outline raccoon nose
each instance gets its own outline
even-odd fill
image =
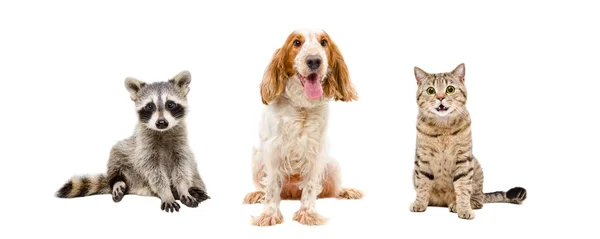
[[[157,120],[156,124],[155,124],[158,129],[164,129],[168,127],[168,121],[163,119],[158,119],[160,120]]]

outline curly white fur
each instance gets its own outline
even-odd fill
[[[324,95],[318,99],[312,101],[305,95],[304,86],[296,74],[285,79],[285,88],[282,94],[268,104],[264,110],[259,127],[260,146],[253,149],[253,171],[254,183],[259,191],[249,194],[246,198],[245,203],[256,203],[260,200],[265,205],[265,210],[261,216],[253,217],[253,224],[264,226],[277,224],[283,222],[279,209],[279,205],[283,195],[291,195],[283,199],[300,199],[301,207],[293,219],[308,225],[323,225],[327,220],[316,213],[316,201],[318,197],[336,197],[357,199],[362,197],[362,193],[358,190],[348,189],[342,189],[339,166],[336,160],[328,155],[326,140],[326,133],[328,118],[328,105],[331,97]],[[294,59],[294,70],[303,75],[318,72],[320,85],[325,82],[330,68],[326,49],[320,43],[321,30],[297,30],[296,34],[301,34],[304,38],[304,42]],[[319,69],[312,71],[305,64],[307,55],[316,55],[321,57],[323,61]],[[295,193],[301,193],[300,198],[294,197]]]

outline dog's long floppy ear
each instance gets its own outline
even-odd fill
[[[266,105],[273,100],[282,94],[285,88],[285,68],[284,64],[285,56],[284,50],[280,48],[275,51],[270,63],[266,69],[264,73],[262,81],[260,85],[260,90],[262,101],[262,103]]]
[[[347,102],[358,99],[358,95],[350,79],[349,72],[347,66],[341,53],[336,44],[327,36],[328,41],[328,45],[330,52],[328,62],[329,66],[331,70],[328,76],[324,85],[324,92],[327,97],[332,97],[336,101],[340,101]]]
[[[190,90],[189,86],[191,82],[191,74],[189,71],[185,70],[179,73],[170,79],[169,78],[169,82],[179,88],[183,95],[186,97]]]
[[[131,77],[127,77],[124,82],[127,90],[130,94],[130,97],[132,101],[136,101],[138,98],[138,94],[141,89],[146,86],[146,83],[135,78]]]

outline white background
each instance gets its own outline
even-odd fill
[[[598,107],[600,103],[598,6],[577,1],[562,2],[504,1],[496,3],[439,1],[387,2],[377,1],[343,2],[302,0],[298,1],[223,1],[150,3],[142,1],[3,1],[0,5],[0,27],[1,133],[0,156],[2,238],[49,237],[76,238],[130,238],[153,237],[190,238],[320,238],[330,237],[415,238],[451,237],[520,238],[549,235],[596,238],[598,187]],[[250,216],[261,213],[262,205],[241,205],[244,195],[253,190],[250,166],[251,147],[257,142],[259,117],[262,109],[258,86],[272,54],[296,27],[320,28],[326,30],[341,49],[360,97],[359,102],[331,104],[329,131],[332,155],[341,162],[344,186],[362,189],[367,195],[360,201],[318,200],[318,212],[331,219],[325,227],[305,227],[291,220],[300,203],[294,200],[281,203],[285,223],[269,228],[250,227]],[[212,199],[193,209],[183,206],[179,213],[169,214],[161,211],[159,198],[127,196],[117,205],[106,195],[74,199],[56,199],[53,194],[73,174],[104,173],[111,145],[132,134],[137,117],[122,80],[129,76],[150,82],[168,79],[183,69],[192,71],[189,123],[190,142]],[[429,208],[425,213],[412,213],[407,209],[414,198],[411,179],[414,152],[416,115],[414,65],[430,72],[449,71],[463,61],[466,65],[466,82],[469,92],[468,108],[473,120],[474,152],[485,172],[485,191],[506,190],[516,185],[528,189],[528,198],[523,205],[486,204],[471,221],[462,220],[444,208]]]

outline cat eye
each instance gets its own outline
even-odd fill
[[[302,43],[298,40],[296,40],[293,42],[294,46],[300,46],[301,44]]]
[[[426,94],[432,95],[436,93],[436,91],[433,87],[429,87],[430,88],[427,88],[426,92],[428,93]]]
[[[451,94],[455,92],[455,87],[453,86],[448,86],[446,89],[446,93],[449,94]]]

